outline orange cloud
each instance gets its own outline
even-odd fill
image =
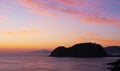
[[[120,46],[120,40],[116,40],[108,39],[98,39],[98,42],[102,43],[103,45],[107,45],[112,46],[112,45],[116,46]]]
[[[27,34],[38,33],[39,34],[48,32],[48,30],[38,30],[32,29],[34,30],[23,30],[16,32],[19,34]]]
[[[99,34],[93,32],[90,32],[86,33],[84,35],[80,35],[75,37],[70,36],[65,38],[70,40],[71,38],[72,40],[72,42],[75,43],[87,42],[91,42],[98,43],[106,47],[107,46],[120,46],[120,39],[116,39],[106,38],[103,37]]]
[[[36,34],[48,32],[49,31],[41,30],[22,30],[18,31],[8,31],[3,33],[8,36],[21,35],[34,34]]]
[[[61,9],[61,11],[66,13],[71,14],[77,16],[77,15],[81,16],[85,15],[85,13],[73,10],[67,9]]]
[[[58,16],[57,14],[52,14],[45,12],[43,12],[39,10],[28,10],[27,12],[35,14],[39,14],[47,16],[55,17],[59,17]]]
[[[102,24],[114,24],[112,25],[120,24],[120,20],[118,19],[112,18],[108,18],[102,17],[95,15],[89,15],[87,16],[80,21],[82,21],[87,23],[91,23]]]
[[[13,32],[6,32],[6,35],[11,36],[15,35],[14,34]]]
[[[34,0],[16,0],[21,6],[34,9],[39,8],[42,6],[41,3]]]

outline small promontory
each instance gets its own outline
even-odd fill
[[[76,44],[71,47],[67,48],[63,46],[60,46],[55,49],[51,52],[50,56],[55,57],[105,57],[109,55],[105,52],[105,51],[103,47],[99,44],[93,43],[79,43],[81,44]]]

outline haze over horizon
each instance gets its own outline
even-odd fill
[[[63,45],[67,47],[71,46],[74,44],[82,42],[94,42],[100,44],[105,47],[108,46],[120,46],[120,1],[118,0],[0,0],[0,52],[9,51],[17,52],[20,51],[27,51],[45,49],[49,49],[49,50],[53,49],[58,46]]]

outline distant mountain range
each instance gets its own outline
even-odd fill
[[[39,51],[34,51],[22,53],[25,55],[44,55],[42,56],[47,55],[48,55],[52,52],[48,50],[37,50]]]
[[[120,46],[109,46],[105,48],[105,50],[108,54],[112,55],[110,54],[115,55],[120,55]]]
[[[46,50],[38,50],[40,51],[36,51],[28,52],[29,53],[50,53],[52,51]]]

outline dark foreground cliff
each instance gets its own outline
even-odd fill
[[[114,62],[106,64],[108,65],[110,65],[112,66],[107,68],[111,70],[109,71],[120,71],[120,59]]]
[[[60,46],[55,49],[51,52],[50,56],[55,57],[105,57],[109,55],[105,52],[105,51],[101,45],[94,43],[79,43],[81,44],[76,44],[71,47],[67,48],[63,47],[65,46]]]

